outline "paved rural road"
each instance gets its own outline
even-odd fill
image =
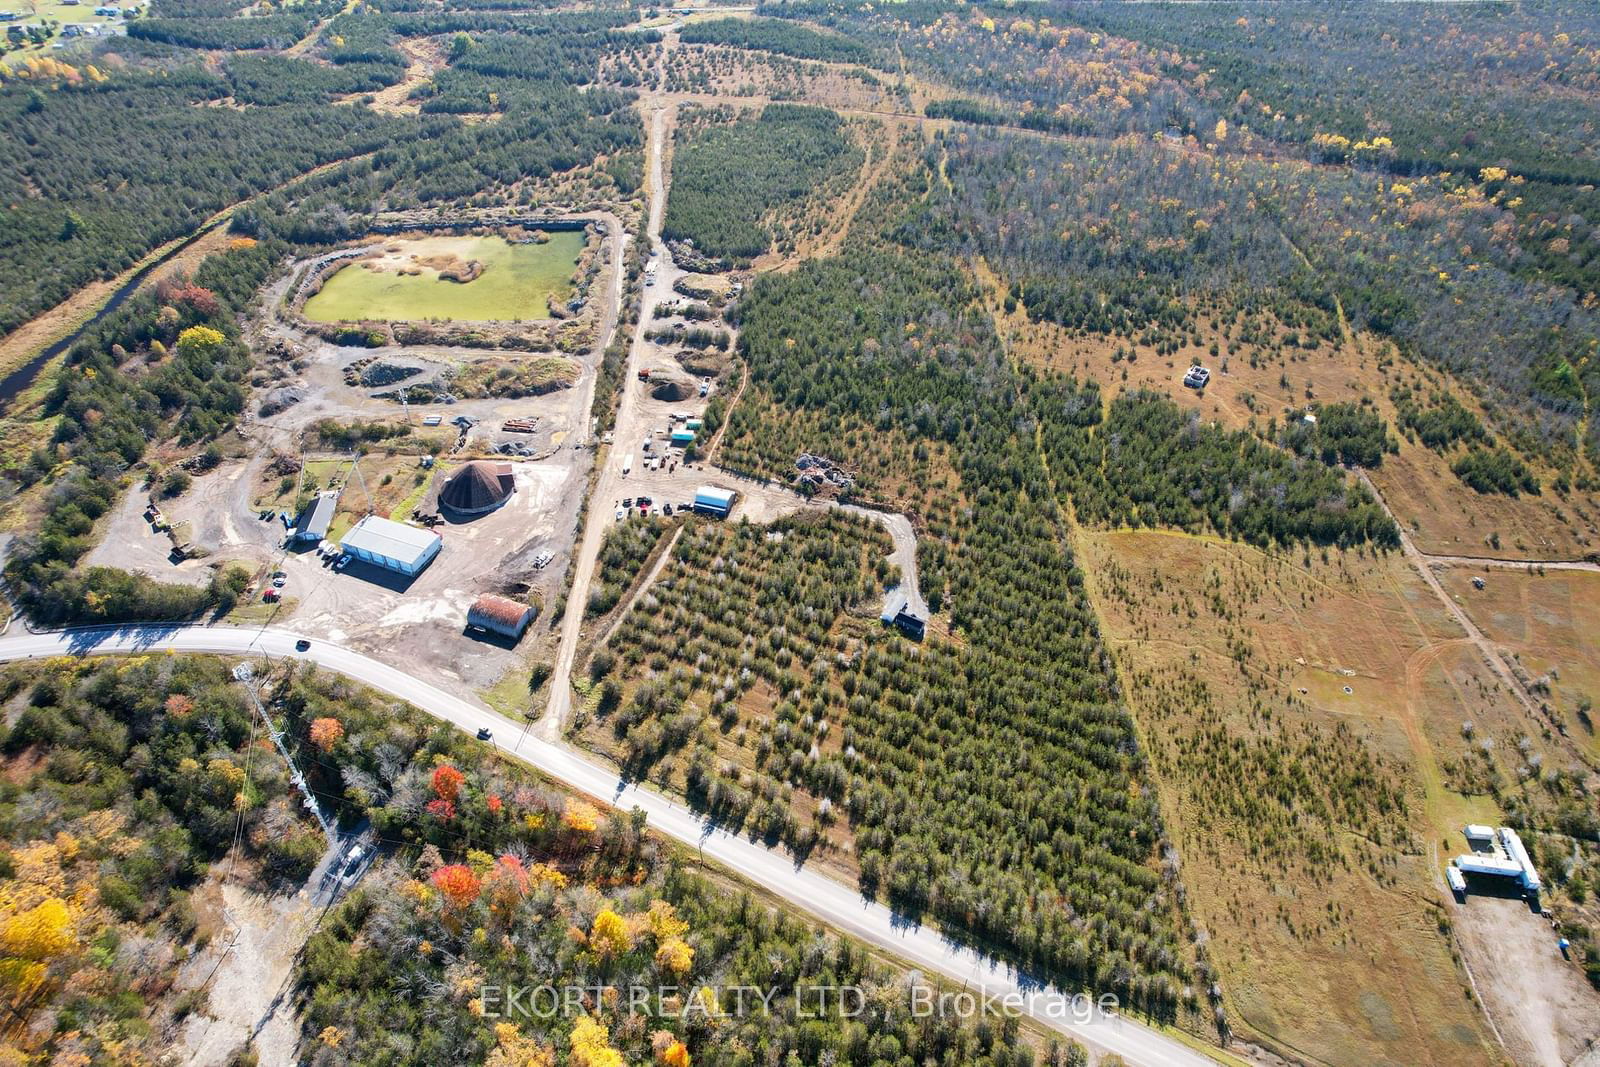
[[[521,726],[483,707],[457,697],[358,652],[317,639],[304,654],[293,650],[299,635],[284,630],[149,624],[0,637],[0,662],[73,655],[175,652],[251,655],[306,660],[404,700],[435,717],[474,734],[481,728],[493,730],[500,752],[582,792],[622,809],[641,808],[654,830],[699,849],[702,854],[837,929],[978,996],[1023,996],[1022,1010],[1051,1029],[1147,1067],[1204,1067],[1214,1061],[1184,1044],[1138,1022],[1116,1016],[1074,1014],[1069,998],[975,952],[955,946],[929,926],[909,924],[885,907],[812,870],[797,868],[791,858],[725,830],[714,828],[684,806],[652,790],[620,779],[617,772],[537,736],[526,736]]]

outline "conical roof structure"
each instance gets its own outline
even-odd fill
[[[514,476],[510,464],[474,461],[468,463],[452,474],[441,489],[438,499],[441,506],[459,514],[468,515],[484,513],[502,505],[514,491]]]

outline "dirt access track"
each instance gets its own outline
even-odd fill
[[[736,489],[740,496],[729,519],[767,522],[806,507],[839,506],[831,504],[811,504],[787,487],[739,478],[702,463],[655,471],[643,470],[643,445],[679,411],[698,414],[708,401],[657,400],[639,379],[640,370],[670,365],[669,352],[646,335],[658,322],[655,309],[675,300],[674,287],[688,273],[678,266],[660,236],[668,189],[668,170],[664,159],[675,119],[675,104],[649,106],[646,177],[650,200],[646,236],[656,268],[655,279],[644,287],[638,323],[631,343],[611,446],[604,454],[575,556],[568,603],[586,605],[607,528],[623,500],[645,494],[659,504],[692,502],[696,487],[709,483]],[[583,632],[584,611],[570,610],[563,621],[547,707],[539,728],[544,739],[558,742],[572,705],[571,678]],[[894,542],[894,559],[912,605],[927,614],[917,583],[915,532],[907,517],[851,507],[851,511],[882,521]],[[886,606],[898,591],[892,590],[885,597]]]

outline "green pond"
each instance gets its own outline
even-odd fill
[[[543,244],[513,244],[498,236],[431,237],[390,242],[375,262],[380,269],[370,269],[355,261],[327,278],[320,291],[307,300],[302,313],[310,320],[322,322],[422,320],[506,321],[548,318],[547,297],[564,301],[572,295],[571,277],[586,238],[583,231],[555,231]],[[482,262],[484,270],[477,278],[465,283],[441,278],[435,265],[451,259]]]

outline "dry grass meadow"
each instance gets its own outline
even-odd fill
[[[1402,557],[1267,552],[1218,540],[1147,531],[1080,534],[1080,549],[1103,625],[1155,768],[1204,953],[1220,972],[1229,1020],[1244,1039],[1265,1041],[1286,1055],[1338,1063],[1479,1064],[1500,1061],[1452,947],[1443,901],[1440,846],[1462,822],[1495,817],[1492,799],[1460,793],[1470,749],[1460,724],[1474,720],[1477,736],[1520,737],[1526,720]]]
[[[1439,569],[1439,580],[1487,637],[1504,650],[1525,681],[1592,756],[1600,756],[1600,744],[1595,735],[1592,705],[1600,699],[1600,573],[1559,570],[1451,567]],[[1484,580],[1484,589],[1476,589],[1471,582],[1474,577]]]

